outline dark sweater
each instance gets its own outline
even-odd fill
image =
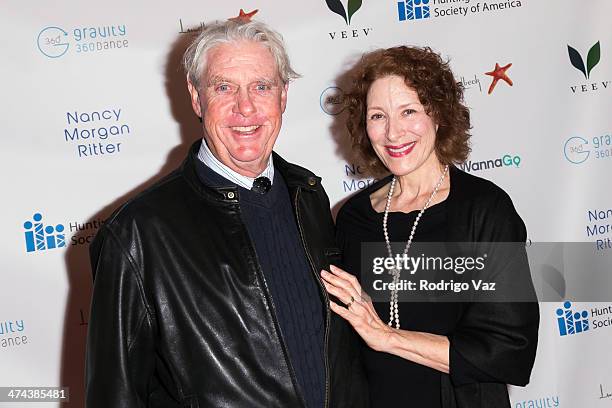
[[[256,193],[236,185],[215,172],[198,160],[197,171],[202,182],[210,186],[233,186],[238,188],[238,192],[241,214],[252,241],[271,296],[283,339],[288,351],[290,363],[295,374],[298,386],[308,408],[319,408],[323,406],[325,391],[324,338],[324,312],[321,296],[301,243],[286,184],[279,172],[275,172],[274,182],[269,192],[264,195]]]

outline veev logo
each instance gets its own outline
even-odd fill
[[[571,335],[579,333],[589,331],[588,311],[584,310],[580,312],[574,312],[571,308],[571,301],[565,301],[562,308],[558,308],[556,311],[558,327],[560,335],[561,336]]]
[[[592,77],[593,69],[598,66],[601,60],[601,46],[600,41],[598,41],[591,46],[586,54],[586,61],[577,49],[572,46],[567,45],[569,60],[572,66],[579,71],[587,82],[570,85],[570,89],[573,94],[581,94],[600,91],[612,88],[612,81],[608,80],[599,80],[592,82],[590,81]]]
[[[350,0],[348,1],[346,9],[340,0],[326,0],[327,5],[330,10],[335,13],[341,16],[344,20],[347,25],[350,25],[352,16],[361,8],[362,4],[362,0]]]
[[[52,225],[44,226],[41,213],[35,213],[32,218],[24,223],[24,237],[26,249],[27,252],[43,251],[51,249],[66,247],[66,242],[64,230],[65,228],[63,224]]]
[[[326,0],[326,3],[330,11],[340,16],[344,21],[347,26],[351,25],[353,16],[362,7],[362,0],[348,0],[346,8],[340,0]],[[331,40],[342,39],[357,38],[369,35],[372,30],[371,26],[370,28],[353,28],[337,31],[328,32]]]
[[[587,56],[587,62],[585,67],[583,59],[579,52],[574,48],[567,44],[568,50],[569,58],[572,65],[581,72],[584,74],[585,79],[589,79],[591,70],[600,62],[600,42],[598,41],[589,49]]]

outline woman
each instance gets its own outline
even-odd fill
[[[363,359],[368,378],[372,407],[435,408],[439,407],[496,408],[510,407],[506,384],[524,385],[528,383],[535,356],[539,318],[537,302],[408,303],[399,301],[396,291],[384,302],[372,302],[364,293],[357,278],[363,271],[361,265],[361,244],[365,242],[385,242],[392,258],[391,242],[405,241],[408,255],[413,242],[526,242],[526,230],[508,195],[493,183],[463,172],[453,166],[466,160],[469,152],[469,112],[463,103],[463,90],[444,61],[428,48],[395,47],[366,54],[355,69],[356,77],[354,88],[347,94],[349,111],[348,129],[355,146],[372,171],[384,171],[392,173],[354,196],[342,207],[337,219],[338,242],[343,252],[344,266],[350,274],[337,267],[321,272],[327,291],[345,305],[332,302],[332,310],[347,320],[363,340]],[[535,298],[525,256],[518,256],[518,263],[498,262],[500,276],[512,274],[524,284],[531,299]]]

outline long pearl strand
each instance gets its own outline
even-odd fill
[[[396,329],[400,328],[399,312],[398,307],[398,293],[397,288],[400,277],[400,270],[395,268],[388,271],[393,277],[394,288],[391,292],[390,301],[390,316],[388,324],[392,328],[394,321]],[[430,205],[434,197],[438,191],[449,169],[449,165],[446,165],[443,172],[432,193],[428,200],[417,216],[413,224],[410,235],[403,252],[404,257],[408,252],[410,247],[418,224],[424,212]],[[392,198],[396,182],[396,177],[394,176],[391,182],[387,197],[384,213],[383,222],[383,230],[387,249],[389,257],[393,259],[393,255],[387,227],[387,222]]]

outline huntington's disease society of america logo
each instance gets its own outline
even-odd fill
[[[556,310],[556,318],[560,337],[576,335],[587,332],[597,332],[603,329],[608,329],[612,328],[612,305],[605,305],[591,306],[589,310],[573,310],[571,301],[565,301],[562,306]]]
[[[44,251],[58,248],[66,247],[66,240],[64,232],[65,228],[63,224],[49,225],[45,226],[43,222],[43,217],[41,213],[35,213],[31,220],[24,221],[24,238],[26,250],[28,252]]]
[[[430,0],[407,0],[405,1],[399,1],[397,4],[399,21],[413,20],[417,20],[431,17],[430,16],[430,5],[429,7]]]
[[[457,17],[465,17],[474,14],[493,12],[501,12],[513,9],[521,8],[523,4],[520,0],[492,0],[482,1],[460,0],[400,0],[395,3],[397,8],[398,20],[401,22],[423,20],[434,18]]]
[[[588,311],[584,310],[580,312],[574,312],[571,308],[572,305],[570,301],[565,301],[562,308],[558,308],[556,311],[558,327],[560,335],[561,336],[571,335],[589,331]]]

